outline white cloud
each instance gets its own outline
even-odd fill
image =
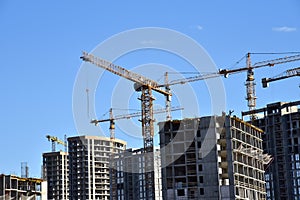
[[[199,30],[202,30],[204,28],[202,26],[198,25],[195,27]]]
[[[298,30],[294,27],[291,27],[283,26],[281,27],[276,27],[272,28],[273,31],[282,32],[292,32]]]

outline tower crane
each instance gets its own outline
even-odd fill
[[[117,193],[116,170],[115,162],[113,161],[115,153],[115,141],[114,143],[115,135],[115,120],[128,119],[135,117],[140,117],[143,113],[139,112],[128,114],[114,116],[113,114],[113,110],[111,107],[109,111],[109,116],[111,116],[107,119],[97,120],[95,119],[90,122],[95,124],[96,127],[99,123],[106,122],[110,122],[109,131],[110,129],[110,172],[111,188],[110,193],[111,191],[111,195],[110,195],[112,200],[117,199]],[[158,109],[153,111],[153,114],[163,113],[166,112],[166,109]],[[175,107],[170,109],[172,110],[171,111],[181,110],[184,108]]]
[[[284,79],[296,76],[300,76],[300,67],[296,67],[298,68],[289,69],[278,75],[274,77],[270,78],[262,78],[262,84],[263,88],[265,88],[269,86],[269,82],[271,82]]]
[[[154,98],[152,95],[152,90],[157,92],[166,96],[171,96],[171,93],[165,91],[159,88],[159,84],[155,81],[136,73],[130,71],[122,67],[116,65],[112,63],[96,57],[91,54],[84,52],[81,58],[84,62],[89,62],[112,73],[127,79],[135,83],[134,86],[136,91],[141,91],[141,96],[139,100],[141,100],[142,120],[141,118],[142,126],[142,132],[144,144],[145,169],[146,191],[146,199],[150,200],[155,199],[154,180],[154,151],[153,138],[154,134],[153,121],[153,102]]]
[[[247,70],[247,79],[245,84],[246,86],[246,95],[247,93],[246,99],[248,103],[249,112],[250,111],[255,110],[256,104],[256,100],[257,98],[255,94],[255,81],[253,68],[254,69],[268,66],[272,67],[276,65],[295,61],[300,60],[300,54],[289,56],[284,57],[271,60],[269,60],[258,62],[252,65],[251,63],[251,59],[250,57],[251,53],[247,53],[246,63],[246,67],[230,70],[222,70],[219,72],[224,73],[225,77],[228,73],[233,73]],[[256,117],[253,113],[251,116],[251,120],[255,119]]]
[[[52,152],[55,152],[56,150],[56,146],[55,142],[56,143],[60,144],[66,147],[67,146],[66,142],[65,142],[54,136],[46,135],[46,138],[49,139],[47,140],[52,142]]]
[[[267,66],[272,67],[278,64],[281,64],[300,60],[300,54],[278,58],[270,60],[262,61],[256,63],[252,65],[251,63],[251,59],[250,57],[251,53],[247,53],[246,58],[246,66],[241,68],[231,69],[221,69],[217,72],[210,73],[197,75],[197,76],[180,79],[174,80],[169,82],[168,79],[168,73],[165,74],[165,82],[162,86],[161,84],[160,87],[165,87],[167,92],[171,92],[170,86],[178,84],[183,84],[196,81],[208,79],[223,76],[227,79],[229,75],[244,72],[242,71],[247,71],[246,90],[247,94],[246,99],[248,103],[249,111],[250,111],[254,110],[256,106],[255,85],[254,71],[253,70],[258,68],[267,67]],[[166,100],[166,108],[168,109],[170,106],[171,102],[170,100]],[[255,118],[255,114],[251,114],[251,119]],[[166,116],[170,116],[170,112],[167,111],[168,115]]]
[[[110,117],[107,119],[96,120],[96,119],[91,120],[91,123],[95,123],[93,124],[98,125],[98,123],[107,122],[109,121],[110,122],[110,138],[115,139],[115,133],[111,131],[115,129],[115,120],[128,119],[135,117],[139,117],[143,114],[141,112],[137,112],[128,114],[114,116],[112,110],[112,108],[110,108],[109,113]],[[164,107],[163,109],[157,109],[153,111],[153,114],[163,113],[167,111]],[[183,108],[177,107],[172,107],[170,110],[172,111],[183,110]]]

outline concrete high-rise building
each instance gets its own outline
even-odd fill
[[[117,191],[115,195],[112,199],[133,200],[146,200],[146,189],[145,170],[145,160],[143,151],[143,147],[142,149],[128,149],[123,153],[116,155],[115,162],[114,166],[116,166],[116,175]],[[162,199],[162,194],[161,171],[161,165],[160,152],[158,148],[154,152],[154,179],[155,181],[154,186],[155,200],[159,200]]]
[[[42,200],[46,200],[47,198],[47,182],[41,179],[36,178],[20,177],[12,175],[7,175],[1,174],[0,177],[0,199],[6,200],[11,199],[23,199]]]
[[[47,180],[47,187],[48,194],[47,196],[48,200],[52,200],[61,199],[68,200],[69,191],[68,187],[69,181],[68,171],[69,173],[68,153],[60,151],[58,152],[53,152],[43,153],[43,176],[44,180]]]
[[[267,199],[270,200],[291,200],[300,199],[300,113],[298,105],[300,105],[300,101],[286,103],[280,102],[268,104],[266,107],[251,111],[243,112],[242,115],[245,116],[252,114],[254,114],[259,118],[251,122],[256,126],[264,130],[263,139],[263,147],[266,153],[272,155],[273,159],[266,171],[265,177],[266,181]]]
[[[237,118],[223,115],[180,120],[176,120],[159,123],[159,127],[161,154],[163,198],[167,200],[172,199],[198,199],[213,200],[220,199],[224,200],[239,199],[247,199],[252,200],[265,199],[264,164],[268,163],[270,159],[269,156],[263,154],[261,135],[263,131],[252,125]]]
[[[111,147],[110,138],[95,136],[78,136],[74,137],[69,137],[68,140],[69,164],[69,200],[87,200],[85,199],[93,200],[91,199],[110,200],[110,165],[109,161],[110,159]],[[113,146],[115,154],[123,152],[126,148],[126,142],[121,140],[116,139],[113,141],[114,147]]]

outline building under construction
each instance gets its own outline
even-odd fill
[[[69,170],[68,163],[68,152],[59,151],[55,152],[43,153],[43,179],[48,181],[47,182],[47,188],[48,192],[47,197],[49,199],[61,199],[68,200],[69,190],[68,191],[69,179],[68,174]]]
[[[252,115],[256,116],[256,118],[252,123],[256,126],[264,130],[263,139],[263,145],[265,152],[271,155],[274,159],[266,171],[265,177],[266,183],[267,199],[278,200],[283,200],[281,199],[289,200],[300,199],[300,112],[298,106],[300,105],[300,101],[286,103],[280,102],[269,104],[266,107],[242,113],[243,116]]]
[[[47,198],[47,182],[37,178],[25,178],[12,175],[7,175],[1,174],[0,177],[0,199],[2,200],[19,199],[46,200]]]
[[[69,200],[88,199],[93,199],[110,200],[110,166],[111,142],[114,144],[113,149],[116,154],[123,152],[126,148],[126,142],[118,139],[113,139],[112,142],[110,138],[95,136],[78,136],[74,137],[69,137],[68,140],[69,164]]]
[[[111,196],[111,199],[136,200],[147,200],[146,195],[146,189],[145,168],[145,161],[144,152],[143,148],[139,149],[128,149],[122,153],[117,155],[114,160],[116,169],[116,176],[113,176],[117,179],[115,181],[117,184],[116,191],[114,196]],[[154,175],[155,179],[154,186],[155,200],[159,200],[162,199],[162,193],[161,186],[162,188],[161,177],[160,152],[157,148],[154,153]]]
[[[264,175],[264,165],[270,161],[270,157],[263,154],[261,135],[263,131],[250,124],[243,121],[237,118],[223,115],[190,119],[168,121],[159,123],[159,128],[161,152],[162,178],[162,191],[163,199],[221,199],[225,200],[234,199],[242,199],[257,200],[266,198]]]

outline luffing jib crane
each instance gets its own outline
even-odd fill
[[[60,144],[66,147],[67,145],[65,142],[54,136],[46,135],[46,139],[47,137],[48,141],[51,141],[52,145],[52,152],[55,152],[56,150],[56,143]]]
[[[84,61],[89,62],[110,72],[134,82],[135,87],[136,91],[141,91],[141,95],[140,100],[141,100],[142,120],[141,118],[142,126],[142,133],[144,142],[145,164],[146,195],[146,199],[150,200],[155,199],[154,182],[154,151],[153,138],[154,134],[153,117],[153,102],[154,98],[152,95],[152,90],[167,96],[171,96],[171,94],[159,88],[159,84],[155,81],[136,73],[130,71],[122,67],[116,65],[112,63],[96,57],[83,51],[81,58]]]
[[[298,68],[289,69],[278,75],[274,77],[270,78],[262,78],[262,84],[263,88],[265,88],[269,86],[269,82],[271,82],[284,79],[296,76],[300,76],[300,67],[296,67]]]

